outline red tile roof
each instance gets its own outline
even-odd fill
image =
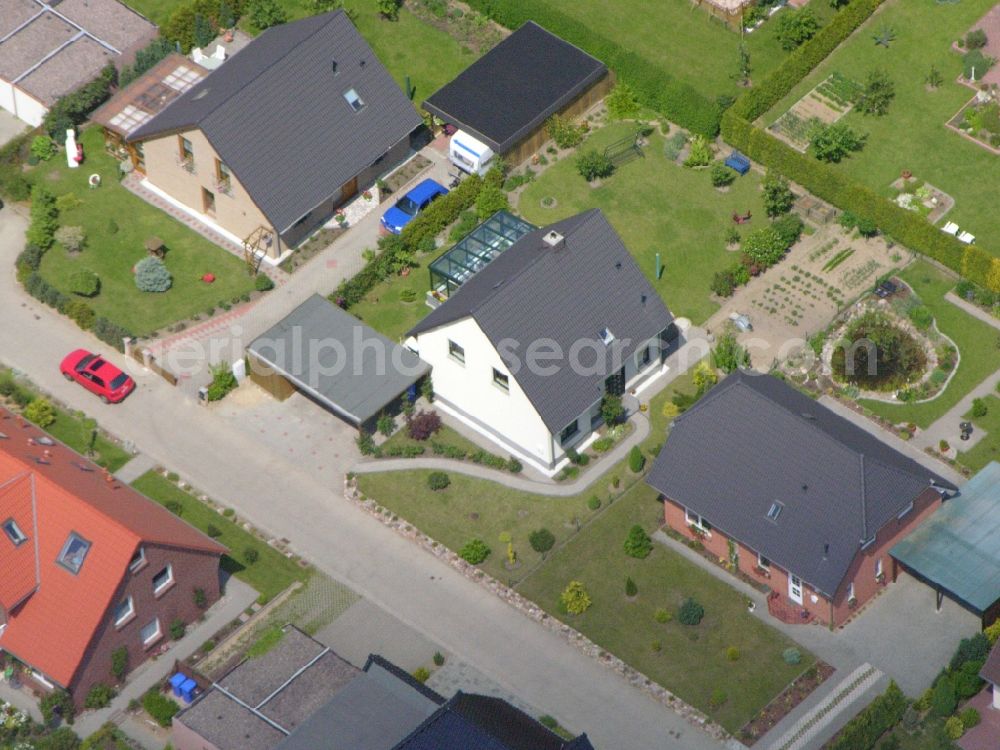
[[[7,626],[0,637],[0,647],[64,686],[70,685],[96,629],[102,624],[133,555],[142,543],[155,543],[221,555],[225,548],[158,505],[61,444],[45,445],[37,443],[46,434],[0,407],[0,523],[12,516],[28,540],[17,547],[0,531],[0,603],[7,612]],[[83,563],[76,574],[56,562],[71,532],[91,543]]]

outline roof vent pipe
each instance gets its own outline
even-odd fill
[[[825,543],[824,546],[824,550],[823,557],[825,558],[828,556],[829,552],[829,543]]]
[[[331,62],[331,66],[333,75],[337,75],[338,71],[338,65],[336,60],[332,60]]]

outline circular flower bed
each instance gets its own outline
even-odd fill
[[[830,360],[831,372],[835,380],[855,386],[861,389],[881,392],[896,391],[918,381],[924,374],[928,359],[926,348],[916,336],[887,314],[879,311],[869,310],[849,322],[844,332],[833,349]]]

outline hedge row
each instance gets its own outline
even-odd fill
[[[92,112],[109,98],[111,89],[117,82],[117,70],[113,64],[108,63],[96,78],[73,91],[59,98],[47,112],[42,125],[52,138],[61,143],[65,140],[66,131],[78,127],[84,123]]]
[[[596,32],[592,27],[539,0],[468,0],[470,6],[509,29],[517,29],[530,19],[602,61],[614,72],[619,80],[626,82],[634,89],[641,103],[664,114],[671,121],[693,132],[712,137],[718,135],[720,112],[718,105],[700,93],[691,85],[673,78],[668,71]]]
[[[907,699],[893,680],[884,693],[876,698],[872,703],[847,724],[838,736],[829,746],[830,750],[871,750],[882,735],[900,722],[908,704]]]
[[[796,50],[780,68],[756,89],[751,90],[722,116],[722,134],[727,143],[742,151],[756,161],[776,170],[820,198],[844,210],[873,221],[883,233],[911,249],[935,260],[980,285],[1000,292],[1000,260],[979,247],[963,245],[955,238],[942,232],[916,213],[909,211],[854,180],[834,167],[801,153],[751,123],[756,118],[784,96],[799,80],[809,73],[808,65],[814,66],[879,6],[882,0],[855,0],[836,16],[834,22],[812,40]]]
[[[497,170],[491,170],[484,179],[476,175],[470,175],[456,188],[437,200],[407,224],[400,236],[388,236],[380,239],[378,252],[370,258],[362,270],[352,278],[344,280],[329,298],[335,303],[346,309],[360,302],[371,289],[394,273],[409,265],[418,251],[430,249],[435,237],[450,224],[457,220],[462,212],[472,207],[483,187],[488,184],[500,185],[504,176]]]

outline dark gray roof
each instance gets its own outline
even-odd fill
[[[248,351],[283,375],[305,392],[357,424],[373,417],[427,372],[430,367],[412,352],[390,340],[318,294],[314,294],[276,325],[249,344]]]
[[[542,125],[548,117],[562,109],[607,74],[607,67],[600,61],[551,33],[532,21],[528,21],[451,81],[428,98],[423,105],[427,111],[471,134],[502,155]]]
[[[408,680],[401,679],[396,668],[370,658],[365,671],[338,692],[283,742],[277,746],[277,750],[389,750],[438,709],[443,700],[432,691],[418,689]]]
[[[422,123],[418,113],[341,9],[269,29],[130,136],[133,141],[198,127],[280,234],[306,214],[332,197],[342,185],[368,167]],[[353,88],[366,106],[356,113],[343,96]]]
[[[648,483],[666,497],[698,513],[720,531],[735,538],[830,596],[835,596],[863,540],[870,539],[932,484],[954,492],[950,483],[775,377],[738,371],[724,379],[687,412],[678,417],[648,477]],[[776,522],[766,516],[775,501],[783,504]]]
[[[549,429],[558,433],[601,397],[603,380],[613,371],[614,350],[619,350],[623,361],[669,326],[673,317],[638,267],[613,228],[598,209],[593,209],[525,235],[462,286],[409,332],[412,336],[472,316],[500,354],[502,359]],[[516,365],[533,341],[553,340],[567,357],[573,345],[585,340],[594,343],[580,354],[579,361],[591,372],[580,375],[564,363],[555,374],[544,375]],[[565,238],[556,248],[551,247],[542,239],[553,230]],[[601,329],[608,329],[616,339],[610,347],[601,343]],[[517,341],[517,348],[501,346],[502,341]],[[592,367],[597,356],[603,358],[602,367]]]
[[[563,739],[523,712],[500,698],[459,692],[393,750],[594,750],[585,734],[569,741]]]

